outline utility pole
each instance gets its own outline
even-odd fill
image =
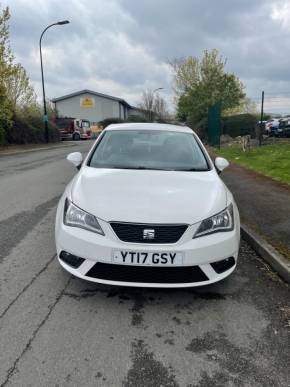
[[[154,101],[155,93],[160,90],[163,90],[163,87],[161,87],[154,89],[152,92],[152,99],[150,108],[149,115],[150,122],[153,121],[154,115],[153,111],[152,111],[154,103]]]
[[[43,69],[42,52],[42,39],[44,34],[49,28],[53,26],[60,25],[68,24],[69,22],[68,20],[64,20],[52,24],[46,27],[43,31],[40,37],[39,44],[40,57],[41,71],[42,86],[43,98],[43,107],[44,113],[43,118],[44,124],[44,128],[45,140],[47,144],[49,142],[48,125],[47,109],[46,104],[45,88],[44,79]]]
[[[259,146],[263,145],[262,144],[263,134],[263,116],[264,110],[263,112],[264,108],[264,91],[262,91],[261,109],[260,125],[259,138]]]

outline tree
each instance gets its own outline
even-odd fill
[[[244,87],[241,81],[234,74],[225,72],[226,61],[215,49],[211,51],[205,50],[202,59],[192,57],[177,59],[173,60],[170,64],[174,74],[174,89],[176,94],[177,112],[177,117],[181,120],[188,120],[197,121],[207,116],[207,112],[209,107],[217,102],[221,102],[223,111],[239,106],[245,98]]]
[[[12,126],[12,117],[13,113],[7,97],[6,89],[5,85],[5,81],[13,72],[13,56],[9,44],[9,33],[8,24],[10,16],[8,7],[7,7],[0,11],[0,143],[4,142],[5,132]]]
[[[169,113],[167,108],[167,104],[164,98],[163,98],[157,93],[155,96],[153,105],[153,109],[154,115],[156,120],[160,121],[164,121],[168,120],[169,116]]]
[[[152,114],[154,99],[154,94],[152,90],[144,90],[142,94],[141,100],[138,105],[139,108],[144,111],[145,114],[148,121],[152,121]]]
[[[152,90],[147,90],[142,93],[141,101],[138,105],[139,108],[144,111],[148,120],[148,121],[159,120],[164,120],[168,117],[168,113],[167,106],[165,99],[160,96],[159,93],[157,93]]]
[[[170,67],[171,66],[174,73],[174,90],[177,96],[178,97],[182,95],[192,88],[198,84],[199,80],[199,62],[197,58],[190,56],[188,58],[182,57],[184,58],[176,58],[169,62]]]
[[[25,69],[19,64],[15,64],[17,65],[13,65],[13,70],[10,75],[6,77],[5,83],[7,95],[13,111],[20,110],[24,110],[28,108],[32,105],[36,105],[36,96],[33,87],[31,86],[29,78]]]
[[[34,123],[41,127],[41,115],[39,106],[36,100],[36,96],[32,87],[25,69],[19,64],[14,64],[14,59],[9,42],[9,23],[10,15],[8,7],[2,9],[0,4],[0,144],[6,141],[11,142],[21,142],[20,133],[23,137],[23,141],[29,138],[29,131],[32,133],[34,129],[37,130],[37,127],[33,127]],[[18,124],[16,129],[14,128],[16,120]],[[22,130],[21,121],[23,124],[24,131]]]
[[[247,97],[245,97],[238,106],[235,107],[230,109],[225,110],[223,114],[225,116],[229,116],[237,114],[244,114],[248,113],[249,114],[256,115],[260,114],[258,112],[257,105],[251,98]]]

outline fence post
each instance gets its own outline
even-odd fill
[[[210,106],[208,109],[208,141],[209,145],[213,146],[217,146],[220,147],[221,125],[221,102],[219,102],[214,105]]]
[[[263,136],[262,138],[263,121],[263,117],[264,101],[264,91],[262,91],[261,109],[260,125],[259,138],[259,146],[263,145],[262,144],[262,140]]]

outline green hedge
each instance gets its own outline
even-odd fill
[[[104,127],[102,128],[106,128],[108,125],[113,124],[120,123],[124,123],[125,121],[121,119],[117,118],[108,118],[103,120],[99,122],[98,121],[98,125]]]
[[[37,116],[27,117],[27,118],[20,115],[14,115],[13,120],[13,124],[11,128],[5,132],[4,143],[9,144],[19,144],[36,143],[40,143],[45,142],[44,127],[43,122],[41,117]],[[60,141],[60,136],[58,130],[53,124],[49,123],[49,142],[55,142]]]
[[[253,137],[255,137],[255,128],[258,120],[256,116],[251,114],[238,114],[240,115],[226,116],[221,118],[221,134],[227,134],[234,138],[238,136],[243,135],[249,134]],[[207,134],[208,126],[207,117],[197,122],[192,120],[187,121],[186,125],[193,129],[206,144],[208,136]]]
[[[124,123],[129,122],[147,122],[149,121],[145,118],[141,116],[131,115],[129,115],[127,119],[113,118],[115,117],[105,119],[102,121],[98,122],[99,127],[100,126],[104,126],[102,127],[105,128],[109,125],[112,124]]]
[[[255,129],[257,122],[257,118],[255,115],[249,114],[239,114],[241,115],[237,115],[222,117],[222,134],[227,134],[234,138],[235,137],[242,135],[246,135],[248,134],[252,136],[255,136]]]

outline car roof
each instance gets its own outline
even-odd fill
[[[150,123],[123,123],[121,124],[112,124],[108,126],[104,129],[105,131],[118,130],[152,130],[171,131],[187,133],[193,133],[192,129],[188,128],[190,127],[175,125],[168,124]]]

